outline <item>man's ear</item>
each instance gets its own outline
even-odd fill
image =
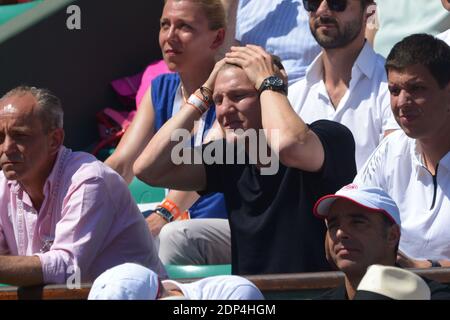
[[[376,3],[372,3],[372,4],[367,5],[365,9],[366,19],[368,19],[368,22],[375,22],[376,19],[377,21],[377,7]]]
[[[333,261],[332,248],[332,241],[329,234],[329,231],[326,232],[325,241],[325,253],[326,259],[329,264],[330,265],[332,270],[337,271],[339,271],[339,269],[335,263],[334,259]]]
[[[221,28],[216,31],[216,36],[213,42],[209,48],[214,50],[220,47],[224,43],[225,37],[225,29],[223,28]]]
[[[400,240],[401,233],[400,228],[400,226],[396,224],[395,224],[390,227],[389,226],[388,236],[387,240],[388,240],[389,245],[393,247],[394,248],[396,247]]]
[[[57,129],[53,129],[49,134],[49,137],[50,149],[52,153],[57,153],[60,147],[63,144],[65,135],[64,130],[61,128],[55,128]]]

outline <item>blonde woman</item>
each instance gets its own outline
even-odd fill
[[[133,122],[122,139],[115,152],[106,160],[107,164],[118,172],[129,184],[133,178],[133,164],[158,129],[179,110],[192,93],[206,81],[215,64],[215,57],[224,40],[226,15],[220,0],[166,0],[160,22],[159,42],[164,60],[173,74],[165,74],[154,79],[143,99]],[[165,199],[147,219],[150,230],[154,236],[160,235],[160,258],[164,264],[222,264],[231,262],[229,225],[222,194],[214,194],[200,198],[197,193],[171,190]],[[200,145],[215,120],[215,108],[210,108],[195,128],[194,145]],[[188,208],[191,220],[183,221],[173,221]]]

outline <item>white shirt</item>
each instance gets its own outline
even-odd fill
[[[258,45],[266,49],[270,53],[279,56],[288,74],[289,82],[291,84],[303,77],[307,67],[320,52],[320,47],[311,34],[309,26],[309,15],[305,10],[301,0],[240,0],[238,8],[236,26],[236,34],[235,38],[243,45],[252,44]]]
[[[376,0],[376,8],[379,24],[377,32],[374,41],[375,51],[386,58],[393,46],[407,36],[418,33],[425,33],[435,35],[450,28],[450,14],[443,6],[439,0]]]
[[[450,259],[450,151],[440,160],[435,179],[424,165],[422,157],[415,140],[408,137],[400,130],[389,135],[377,149],[355,178],[355,183],[364,185],[381,187],[390,195],[400,208],[401,230],[400,250],[414,259]]]
[[[347,126],[353,134],[356,145],[355,159],[358,171],[383,138],[385,131],[399,128],[393,116],[390,106],[390,98],[384,66],[384,58],[374,52],[370,44],[366,42],[353,66],[349,88],[335,109],[328,94],[323,78],[323,69],[322,54],[320,54],[308,68],[305,78],[289,87],[289,99],[294,109],[306,123],[310,123],[322,119],[332,120]]]
[[[164,280],[163,282],[165,289],[177,289],[181,290],[185,298],[192,300],[263,300],[264,298],[259,289],[251,282],[243,277],[235,276],[215,276],[211,277],[207,277],[191,283],[181,283],[171,280]]]
[[[450,46],[450,29],[436,36],[438,38],[444,41]]]

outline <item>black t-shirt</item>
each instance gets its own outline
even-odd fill
[[[422,279],[426,282],[430,289],[431,295],[431,300],[450,300],[450,286],[422,277]],[[338,287],[330,290],[326,292],[322,295],[313,300],[348,300],[345,284],[343,284]]]
[[[294,168],[287,168],[280,163],[278,173],[274,175],[262,175],[257,167],[251,164],[218,164],[206,165],[207,188],[199,194],[206,194],[212,192],[223,192],[229,215],[232,249],[232,274],[256,274],[279,273],[310,272],[330,270],[325,258],[324,247],[325,226],[323,221],[313,216],[312,209],[315,202],[322,196],[336,192],[340,188],[352,181],[356,173],[356,167],[354,157],[354,141],[351,132],[344,126],[338,123],[326,120],[320,120],[310,125],[310,129],[314,131],[321,141],[325,151],[325,159],[322,171],[315,173],[307,172]]]

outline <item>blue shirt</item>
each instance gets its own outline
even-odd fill
[[[312,36],[309,26],[309,16],[304,8],[301,0],[273,0],[269,1],[253,0],[240,0],[237,13],[236,34],[235,38],[243,45],[250,44],[258,45],[264,48],[270,53],[279,56],[288,74],[289,85],[304,77],[307,68],[314,59],[320,53],[321,48]]]
[[[171,74],[164,74],[157,77],[152,81],[152,97],[151,97],[155,113],[155,132],[159,130],[167,120],[171,119],[176,93],[181,81],[177,73],[173,73]],[[222,193],[214,193],[209,195],[200,197],[191,207],[189,211],[191,218],[228,218],[224,200]],[[213,105],[208,111],[205,121],[205,128],[203,135],[210,129],[213,124],[216,117],[215,114],[215,108]]]

